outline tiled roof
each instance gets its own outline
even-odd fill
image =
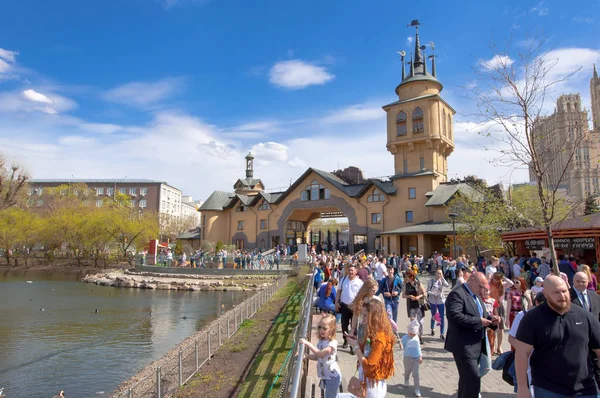
[[[200,211],[213,210],[223,210],[223,207],[230,201],[231,197],[230,198],[231,193],[226,192],[222,191],[214,191],[206,200],[200,207]]]
[[[199,227],[198,229],[186,232],[181,234],[182,235],[177,236],[177,239],[201,239],[201,232]]]
[[[425,206],[441,206],[446,205],[455,194],[459,191],[468,196],[472,199],[476,199],[479,197],[484,197],[479,192],[470,185],[466,183],[457,183],[455,184],[442,184],[437,187],[433,192],[433,194],[426,203]]]
[[[392,235],[397,234],[402,235],[421,234],[425,233],[430,234],[453,234],[452,222],[426,222],[424,223],[418,224],[383,232],[382,235]],[[455,226],[457,229],[463,224],[456,223]]]
[[[258,184],[259,182],[264,188],[264,185],[260,179],[256,179],[249,177],[246,178],[237,180],[235,185],[237,185],[237,183],[238,181],[242,183],[245,186],[254,186]]]
[[[408,173],[399,173],[389,178],[392,180],[413,177],[426,176],[435,175],[436,173],[432,171],[418,171],[420,172]]]

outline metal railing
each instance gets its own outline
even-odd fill
[[[225,257],[221,256],[207,255],[197,258],[194,262],[196,268],[213,268],[213,266],[221,266],[224,268],[228,265],[234,264],[237,269],[256,270],[261,270],[286,269],[292,266],[292,256],[281,256],[277,262],[275,251],[273,249],[259,254],[254,254],[244,259],[242,256],[233,256],[229,255]],[[169,260],[164,255],[157,256],[156,266],[177,267],[181,266],[177,258]],[[186,267],[191,267],[191,262],[188,257]]]
[[[301,308],[300,318],[301,322],[296,327],[294,331],[294,345],[293,349],[297,349],[298,353],[294,360],[290,360],[286,373],[280,388],[280,397],[290,397],[294,398],[298,397],[306,367],[304,363],[305,349],[304,344],[299,343],[299,338],[307,338],[307,334],[312,321],[311,311],[313,302],[314,286],[312,272],[307,284]]]
[[[181,345],[177,356],[163,361],[159,360],[159,365],[151,372],[142,376],[143,378],[123,391],[119,391],[111,395],[112,398],[166,398],[190,380],[225,342],[238,331],[244,320],[251,318],[288,280],[284,275],[264,290],[257,293],[216,320],[198,337],[190,341],[186,340]]]

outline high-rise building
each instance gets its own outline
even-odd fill
[[[542,159],[541,165],[546,169],[544,185],[551,189],[557,188],[561,193],[584,200],[588,195],[596,196],[600,194],[600,130],[595,122],[595,130],[590,130],[588,111],[582,107],[580,94],[564,94],[558,98],[555,110],[552,115],[541,118],[535,122],[533,129],[533,136],[537,138],[535,142],[536,152]],[[593,119],[600,117],[600,81],[594,66],[594,74],[591,80],[592,106]],[[531,182],[535,182],[537,177],[530,166],[529,173]]]
[[[592,109],[591,108],[592,114],[593,128],[596,132],[600,132],[600,79],[597,72],[595,63],[594,65],[593,72],[593,76],[590,82],[591,101]]]

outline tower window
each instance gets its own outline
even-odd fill
[[[409,199],[416,199],[416,188],[411,188],[413,187],[409,188]]]
[[[372,193],[372,194],[367,197],[367,202],[383,202],[385,199],[384,195],[377,189],[374,189]]]
[[[270,207],[267,201],[265,200],[263,200],[259,207],[259,210],[269,210],[270,208]]]
[[[381,213],[372,213],[371,216],[372,216],[371,221],[372,224],[380,224],[381,222]]]
[[[447,135],[447,129],[446,114],[445,110],[443,110],[442,121],[442,135],[446,137]]]
[[[330,191],[317,181],[313,180],[310,185],[306,187],[304,191],[302,191],[301,196],[301,201],[307,201],[326,200],[330,199]]]
[[[407,159],[404,159],[403,162],[403,171],[404,173],[408,173],[408,163]]]
[[[413,111],[412,116],[412,129],[413,133],[419,133],[424,131],[423,122],[423,111],[418,107]]]
[[[449,139],[452,139],[452,128],[451,117],[449,114],[447,117],[447,121],[448,135]]]
[[[425,164],[424,157],[420,157],[420,169],[422,172],[425,168]]]
[[[407,116],[405,112],[404,111],[400,111],[397,115],[396,124],[397,122],[397,136],[407,135]]]
[[[406,222],[408,222],[412,223],[413,221],[413,211],[406,211],[405,214],[406,218]]]

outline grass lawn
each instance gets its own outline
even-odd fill
[[[267,397],[270,389],[286,359],[293,346],[293,335],[294,329],[299,322],[301,304],[306,284],[298,284],[300,277],[291,281],[274,295],[273,300],[290,297],[287,303],[275,321],[264,342],[246,379],[240,387],[238,397]],[[271,390],[271,397],[276,397],[282,380],[281,376]],[[254,326],[250,325],[249,330]]]

